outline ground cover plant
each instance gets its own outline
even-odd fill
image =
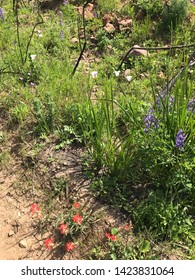
[[[195,8],[194,4],[186,0],[152,1],[0,1],[0,116],[4,129],[0,130],[0,170],[10,169],[12,158],[18,158],[21,162],[20,167],[28,176],[14,185],[18,196],[33,189],[28,198],[33,226],[44,238],[43,248],[50,252],[48,258],[115,259],[157,259],[168,258],[193,259],[195,255],[194,249],[195,227],[194,223],[195,211],[195,54]],[[12,133],[17,145],[9,149],[8,136]],[[114,222],[104,218],[111,211],[115,213]],[[74,167],[74,177],[68,169]],[[82,185],[87,181],[87,188]]]

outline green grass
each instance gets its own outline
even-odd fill
[[[146,1],[139,1],[131,7],[121,7],[112,1],[99,1],[94,10],[99,17],[86,22],[87,46],[84,54],[86,58],[81,61],[74,76],[70,75],[80,54],[79,44],[74,44],[71,39],[78,36],[78,15],[72,3],[61,6],[61,14],[52,11],[42,14],[43,23],[37,26],[28,47],[29,38],[35,23],[39,20],[36,9],[27,6],[19,9],[19,42],[16,33],[16,20],[11,7],[12,1],[2,1],[1,6],[5,14],[5,20],[0,19],[1,40],[0,45],[0,108],[8,117],[9,127],[18,127],[18,133],[22,133],[24,147],[30,136],[38,141],[48,140],[52,136],[56,138],[55,149],[63,149],[71,145],[81,145],[85,150],[85,157],[83,163],[84,174],[91,179],[91,192],[101,200],[127,215],[132,221],[134,229],[131,240],[126,241],[124,236],[117,232],[118,240],[114,245],[110,240],[104,247],[96,244],[88,257],[94,259],[144,259],[161,258],[161,250],[163,243],[168,249],[171,243],[182,244],[186,248],[194,248],[195,182],[195,109],[194,105],[195,91],[195,75],[194,68],[187,69],[172,89],[162,96],[159,93],[180,68],[186,65],[193,48],[164,51],[150,51],[150,57],[129,57],[123,65],[118,78],[114,73],[127,50],[135,44],[148,47],[168,45],[181,45],[195,42],[194,29],[194,22],[185,20],[188,13],[187,6],[183,6],[184,1],[171,1],[168,12],[164,5],[164,1]],[[129,15],[133,18],[133,26],[131,30],[107,34],[103,28],[102,18],[104,14],[111,10],[122,17]],[[176,147],[176,136],[181,129],[185,135],[183,147]],[[63,184],[56,181],[54,185],[53,200],[62,192]],[[5,165],[9,157],[6,149],[0,152],[0,166]],[[181,258],[192,258],[194,251],[185,249]],[[123,74],[126,69],[130,69],[130,74],[133,78],[131,82],[127,81]],[[91,71],[98,71],[97,78],[92,78]],[[6,145],[4,134],[0,133],[0,140]],[[89,39],[93,35],[96,40],[95,46]],[[79,42],[83,45],[83,37]],[[177,13],[181,8],[183,13]]]

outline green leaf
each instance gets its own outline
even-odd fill
[[[114,235],[116,235],[118,233],[118,229],[116,228],[112,228],[111,230],[111,234]]]
[[[150,251],[151,245],[149,241],[147,240],[143,240],[139,247],[139,249],[141,253],[145,253]]]

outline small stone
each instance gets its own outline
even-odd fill
[[[80,43],[79,42],[78,38],[75,37],[71,39],[71,43],[74,44]]]
[[[106,32],[108,33],[112,33],[116,30],[113,24],[109,23],[108,23],[103,27]]]
[[[21,240],[19,243],[19,247],[24,248],[28,247],[27,246],[27,242],[24,238],[24,240]]]
[[[124,19],[120,21],[119,20],[119,24],[125,27],[132,27],[132,23],[133,23],[132,19]]]
[[[124,76],[126,77],[130,75],[131,73],[131,69],[126,69],[124,72]]]
[[[0,178],[0,184],[3,184],[5,181],[3,178]]]
[[[131,50],[130,55],[135,56],[148,56],[149,58],[150,55],[148,51],[140,48],[140,46],[136,45],[133,46],[134,49]]]
[[[8,237],[10,237],[14,235],[15,234],[14,230],[10,230],[8,234]]]

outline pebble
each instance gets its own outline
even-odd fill
[[[21,240],[19,243],[19,247],[24,248],[28,247],[27,246],[27,242],[24,238],[24,240]]]
[[[8,237],[10,237],[14,235],[15,234],[14,230],[10,230],[8,234]]]

